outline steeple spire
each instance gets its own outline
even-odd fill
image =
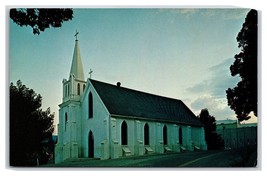
[[[73,57],[70,73],[70,77],[71,76],[73,75],[75,79],[79,80],[84,81],[84,75],[83,66],[80,54],[80,51],[78,43],[78,37],[79,31],[78,33],[76,29],[76,32],[74,36],[76,37],[75,44],[74,52]]]

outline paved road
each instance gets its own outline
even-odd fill
[[[242,161],[242,157],[238,153],[231,151],[207,151],[205,152],[202,151],[198,152],[192,152],[178,153],[162,154],[131,157],[115,159],[104,160],[86,159],[82,159],[75,161],[70,161],[54,165],[46,165],[46,167],[138,167],[136,168],[143,167],[147,168],[152,167],[158,167],[162,168],[171,167],[179,168],[192,167],[238,167],[240,162]]]

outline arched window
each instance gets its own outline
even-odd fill
[[[78,82],[77,87],[77,94],[80,95],[80,84]]]
[[[90,158],[94,158],[94,136],[92,131],[90,130],[88,137],[88,157]]]
[[[167,145],[167,127],[168,126],[164,125],[163,130],[163,144],[166,145]]]
[[[69,96],[69,83],[67,86],[67,96]]]
[[[88,104],[89,118],[92,118],[93,116],[93,99],[92,94],[90,91],[88,98]]]
[[[65,96],[67,97],[69,94],[69,87],[68,83],[65,87]]]
[[[179,127],[179,144],[182,145],[182,127]]]
[[[144,125],[144,145],[149,145],[149,127],[147,123]]]
[[[123,120],[121,127],[121,145],[128,145],[128,138],[127,127],[127,123],[124,121]]]
[[[65,131],[66,131],[68,119],[67,113],[65,113]]]
[[[67,85],[65,85],[65,97],[67,97],[67,93],[68,89],[67,91]]]

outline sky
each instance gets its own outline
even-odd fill
[[[218,120],[229,119],[236,119],[234,113],[227,104],[225,90],[236,85],[240,78],[231,76],[229,68],[234,60],[234,55],[240,52],[236,37],[241,28],[249,9],[239,8],[224,9],[206,8],[159,8],[141,9],[125,8],[87,9],[75,8],[72,21],[64,22],[61,28],[51,28],[47,29],[39,35],[33,35],[31,27],[19,27],[10,20],[9,25],[9,81],[14,83],[19,80],[28,87],[43,96],[42,107],[45,111],[50,106],[51,112],[55,112],[55,124],[58,123],[58,106],[62,101],[62,80],[69,77],[75,42],[75,30],[79,32],[78,36],[85,77],[89,78],[88,71],[93,70],[92,79],[114,84],[121,81],[121,86],[154,94],[182,100],[192,111],[195,115],[199,115],[201,109],[207,108],[210,114]],[[255,122],[258,118],[252,118],[250,122]]]

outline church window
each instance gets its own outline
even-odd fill
[[[88,157],[90,158],[94,158],[94,139],[93,132],[90,130],[88,138]]]
[[[163,130],[163,145],[167,145],[167,127],[168,126],[164,125]]]
[[[92,94],[90,91],[88,98],[88,104],[89,118],[92,118],[93,116],[93,99]]]
[[[68,121],[68,117],[66,112],[65,114],[65,132],[66,130]]]
[[[69,83],[67,86],[67,96],[69,96]]]
[[[80,95],[80,84],[78,82],[77,89],[77,94]]]
[[[144,145],[149,145],[149,127],[147,123],[144,125]]]
[[[128,145],[128,135],[127,132],[128,134],[127,129],[127,123],[124,121],[123,120],[121,127],[121,145]]]
[[[65,87],[65,96],[68,96],[69,87],[68,83]]]
[[[179,144],[182,144],[182,127],[179,127]]]

